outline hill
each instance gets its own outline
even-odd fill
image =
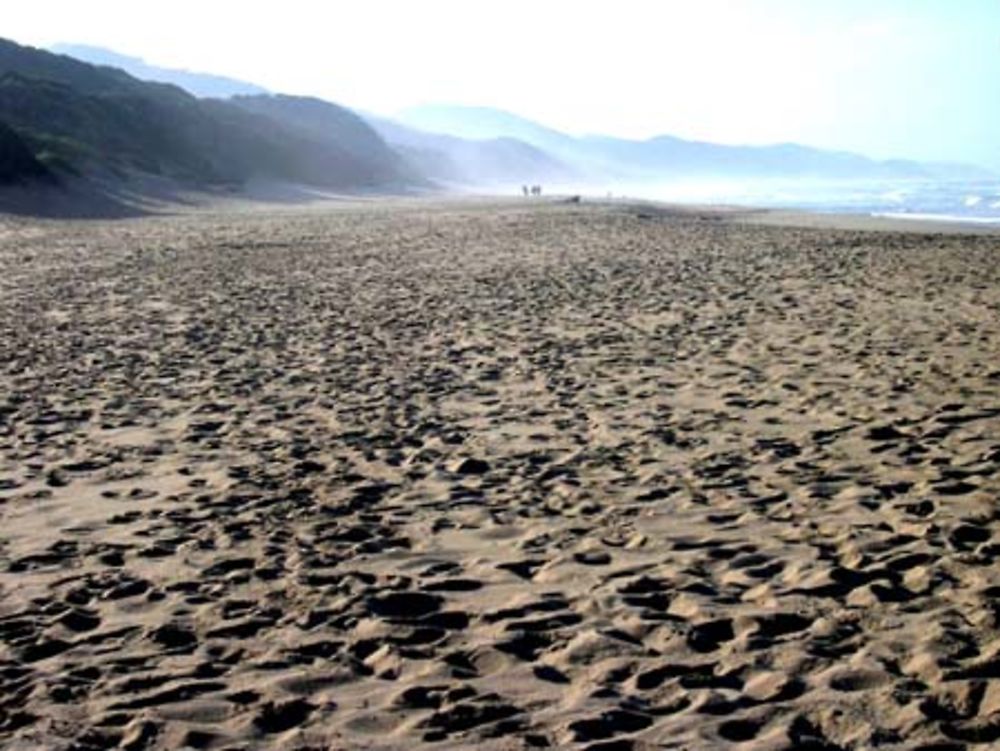
[[[428,132],[375,116],[365,116],[362,122],[349,111],[318,99],[306,97],[269,96],[263,88],[251,83],[213,75],[151,66],[142,60],[99,47],[74,44],[58,44],[51,51],[105,67],[123,70],[135,78],[172,84],[196,96],[206,98],[228,98],[229,102],[249,112],[275,119],[292,128],[299,138],[327,141],[332,133],[338,133],[355,143],[354,151],[379,164],[382,173],[389,169],[394,157],[386,157],[385,142],[403,158],[411,172],[442,184],[458,187],[508,186],[528,182],[570,181],[579,177],[578,172],[531,142],[518,137],[459,137]],[[352,155],[342,154],[344,161],[352,161]],[[373,130],[385,143],[372,138]],[[363,121],[372,127],[362,128]]]
[[[397,118],[408,126],[468,138],[518,138],[545,150],[593,178],[623,178],[639,180],[659,180],[677,178],[760,177],[869,178],[953,177],[966,179],[988,176],[988,172],[967,165],[931,164],[902,160],[878,161],[854,153],[821,149],[795,144],[782,144],[762,146],[738,146],[688,140],[670,136],[659,136],[644,141],[602,136],[574,137],[508,112],[491,108],[444,105],[427,105],[403,110]]]
[[[65,55],[96,65],[121,69],[137,79],[173,84],[200,98],[226,98],[242,95],[263,95],[269,93],[266,89],[251,83],[223,76],[155,66],[147,63],[142,59],[121,54],[104,48],[86,45],[72,44],[57,44],[48,49],[54,53]]]
[[[437,134],[406,126],[393,120],[366,114],[365,119],[388,143],[422,174],[437,182],[458,187],[507,187],[517,184],[541,182],[569,182],[581,178],[576,170],[542,149],[517,138],[506,137],[479,139]]]
[[[305,128],[292,97],[261,98],[255,104],[216,99],[199,99],[173,85],[141,81],[118,69],[91,65],[74,59],[0,40],[0,120],[7,123],[39,162],[57,173],[129,180],[129,176],[154,176],[197,186],[238,185],[255,178],[296,182],[339,190],[401,189],[421,184],[421,179],[362,119],[338,105],[302,99],[297,108],[323,112],[327,128]]]
[[[504,137],[517,139],[556,153],[572,153],[575,149],[575,138],[512,113],[489,107],[442,105],[433,104],[408,108],[399,113],[396,118],[400,123],[428,132],[441,133],[468,139],[484,140]]]
[[[230,104],[250,114],[271,120],[303,142],[317,145],[313,156],[322,159],[336,158],[340,165],[337,169],[351,174],[364,175],[376,183],[394,181],[403,174],[416,183],[420,179],[416,170],[407,170],[398,153],[388,147],[386,143],[370,125],[350,110],[317,98],[281,95],[265,96],[242,96],[231,99]]]
[[[20,184],[29,181],[51,181],[51,173],[35,156],[31,149],[17,133],[4,124],[0,122],[0,185]]]

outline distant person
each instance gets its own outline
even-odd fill
[[[529,196],[529,189],[527,185],[522,185],[522,190],[524,198]]]

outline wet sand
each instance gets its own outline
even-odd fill
[[[410,202],[316,210],[157,217],[109,222],[0,221],[0,746],[6,749],[456,749],[584,748],[589,749],[954,749],[991,747],[1000,735],[1000,237],[761,226],[715,212],[508,202],[438,205]]]

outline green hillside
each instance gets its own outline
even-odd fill
[[[346,109],[322,102],[328,127],[304,128],[298,116],[285,116],[296,98],[282,97],[277,106],[240,104],[223,100],[200,100],[171,85],[140,81],[117,69],[91,65],[66,57],[0,40],[0,121],[8,123],[39,163],[49,165],[54,172],[124,178],[136,172],[200,185],[239,184],[253,178],[284,180],[343,190],[407,187],[420,180],[366,123]],[[272,97],[253,97],[265,102]]]
[[[47,181],[51,179],[51,173],[35,156],[30,146],[13,130],[4,124],[0,122],[0,185],[15,184],[35,180],[43,180]]]

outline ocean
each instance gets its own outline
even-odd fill
[[[860,214],[901,218],[1000,224],[1000,178],[988,180],[938,181],[930,180],[864,180],[759,179],[684,181],[661,183],[640,183],[610,187],[604,191],[561,188],[557,192],[603,197],[654,200],[685,204],[706,204],[806,210],[828,213]]]

